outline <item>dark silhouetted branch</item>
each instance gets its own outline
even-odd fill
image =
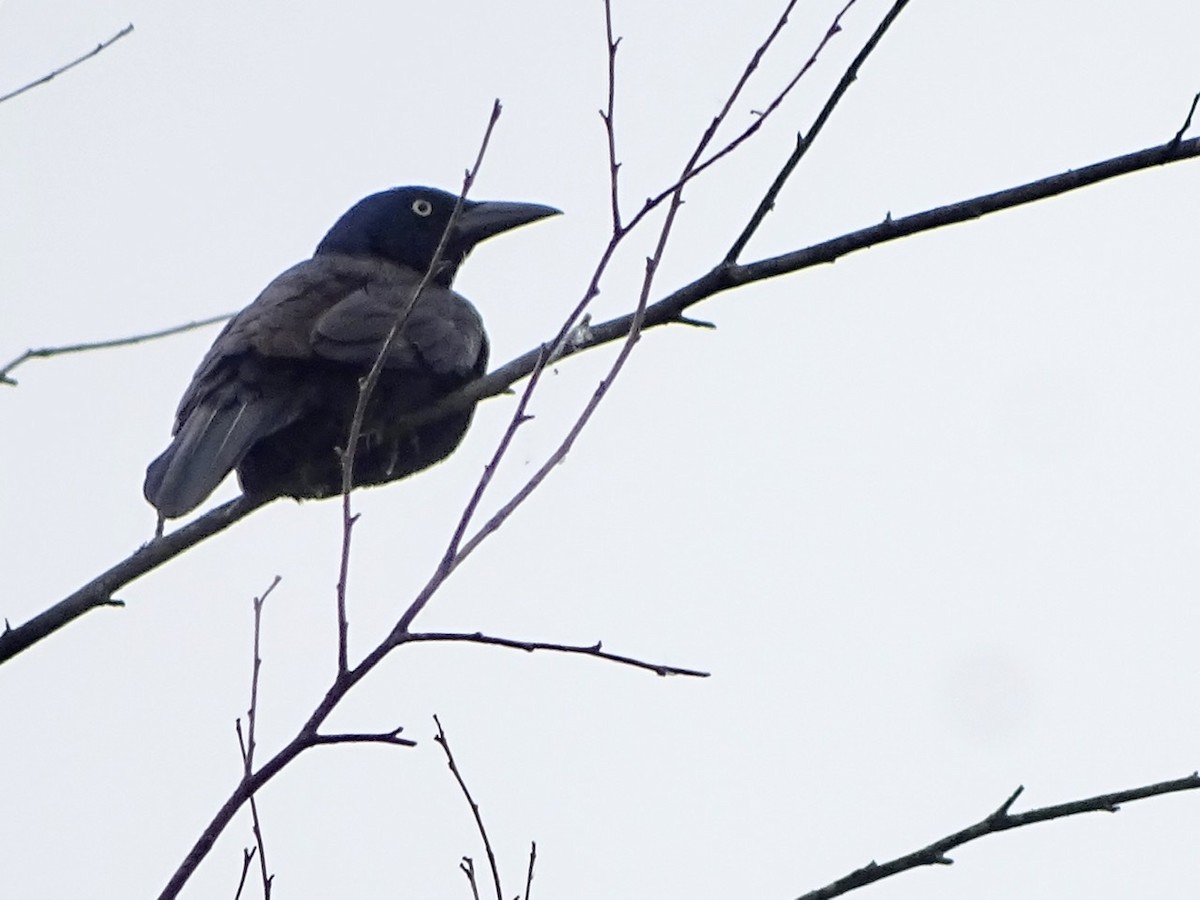
[[[1020,787],[994,812],[976,824],[944,837],[921,849],[881,864],[872,863],[822,888],[802,895],[798,900],[828,900],[902,872],[930,865],[949,865],[953,862],[946,854],[957,847],[985,836],[1033,824],[1095,811],[1117,812],[1120,804],[1155,796],[1200,788],[1200,774],[1194,773],[1186,778],[1100,795],[1085,799],[1014,814],[1009,811],[1024,789]]]
[[[124,605],[113,597],[114,592],[216,533],[232,525],[267,502],[242,496],[223,504],[190,523],[164,536],[155,538],[135,552],[70,595],[18,627],[7,626],[0,636],[0,663],[4,662],[80,616],[99,607]]]
[[[10,100],[34,88],[46,83],[95,56],[124,37],[133,32],[134,26],[129,24],[107,40],[100,42],[91,50],[79,57],[41,77],[5,94],[0,96],[0,103]]]
[[[396,645],[407,643],[436,642],[469,643],[502,647],[530,652],[545,651],[589,656],[649,671],[661,676],[675,675],[706,678],[711,674],[703,671],[649,662],[604,651],[600,642],[590,645],[573,645],[536,641],[517,640],[476,633],[406,632],[396,640]]]

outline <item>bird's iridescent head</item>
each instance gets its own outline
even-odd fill
[[[381,258],[424,273],[430,269],[443,234],[446,230],[458,199],[456,195],[434,188],[411,186],[395,188],[366,197],[341,216],[317,247],[316,255],[333,253]],[[463,204],[435,267],[434,282],[449,286],[459,265],[476,244],[494,235],[561,212],[551,207],[528,203],[466,200]]]

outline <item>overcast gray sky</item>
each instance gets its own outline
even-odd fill
[[[539,842],[534,898],[788,898],[982,818],[1021,783],[1030,807],[1189,774],[1199,766],[1200,310],[1196,259],[1200,164],[1184,163],[851,256],[826,267],[722,296],[695,310],[719,328],[652,331],[565,465],[438,595],[420,626],[581,643],[714,673],[708,680],[665,679],[593,660],[474,647],[407,647],[356,690],[332,724],[350,731],[404,726],[419,748],[345,747],[310,753],[259,797],[277,897],[468,897],[458,858],[483,859],[468,811],[430,736],[438,713],[490,826],[511,897],[522,883],[529,839]],[[481,246],[456,284],[483,311],[498,364],[548,338],[580,294],[607,235],[602,5],[596,0],[182,4],[128,0],[7,0],[0,8],[0,93],[54,68],[132,21],[137,32],[78,69],[0,107],[0,360],[41,345],[121,336],[236,309],[313,247],[336,217],[361,196],[398,183],[458,188],[496,96],[505,108],[474,196],[551,203],[567,214]],[[128,607],[92,613],[0,670],[0,861],[6,897],[153,897],[240,776],[233,722],[248,703],[252,597],[281,575],[266,611],[260,740],[265,754],[292,735],[332,676],[340,515],[337,503],[277,503],[120,592]],[[867,67],[744,257],[752,259],[1167,140],[1200,87],[1195,0],[966,2],[915,0]],[[20,623],[137,548],[154,526],[139,489],[145,464],[165,446],[176,403],[215,329],[139,347],[27,364],[0,394],[2,615]],[[956,866],[903,875],[867,890],[876,898],[1193,897],[1200,888],[1200,795],[1181,795],[993,837],[955,853]],[[621,45],[617,119],[626,210],[669,183],[783,3],[614,0]],[[514,404],[489,400],[457,455],[411,481],[360,494],[351,591],[351,654],[365,653],[428,575]],[[835,80],[889,4],[860,0],[816,70],[749,147],[691,189],[655,295],[697,277],[723,254]],[[498,506],[558,441],[616,351],[610,347],[556,367],[490,496]],[[840,4],[814,0],[802,6],[733,118],[743,124],[810,52]],[[250,822],[240,817],[204,863],[185,897],[232,897]],[[626,247],[595,306],[599,318],[630,309],[650,232]]]

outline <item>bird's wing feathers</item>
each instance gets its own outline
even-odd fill
[[[294,383],[293,370],[278,364],[318,359],[369,370],[394,324],[409,304],[421,278],[410,270],[386,262],[334,254],[314,257],[282,273],[246,308],[226,325],[199,367],[178,408],[174,442],[148,469],[143,492],[165,517],[174,518],[195,508],[261,439],[283,429],[304,415],[310,393]],[[465,299],[445,288],[427,285],[390,346],[385,365],[392,373],[417,368],[439,375],[470,375],[485,352],[483,325],[476,311]]]
[[[289,424],[298,413],[291,399],[284,395],[249,397],[234,401],[226,394],[217,394],[206,399],[181,421],[171,446],[149,466],[144,485],[144,494],[164,517],[173,518],[184,514],[199,505],[238,463],[255,442]]]
[[[467,375],[474,370],[483,348],[484,335],[482,323],[476,311],[466,300],[448,289],[427,284],[414,306],[412,299],[419,281],[415,274],[410,277],[393,277],[386,281],[371,282],[343,299],[318,319],[313,329],[311,345],[315,353],[322,358],[370,368],[396,323],[401,322],[400,330],[389,345],[384,367],[393,370],[426,368],[438,375]]]

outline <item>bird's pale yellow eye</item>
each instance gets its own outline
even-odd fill
[[[411,208],[416,215],[422,217],[427,217],[433,212],[433,206],[431,202],[426,199],[421,198],[414,201]]]

